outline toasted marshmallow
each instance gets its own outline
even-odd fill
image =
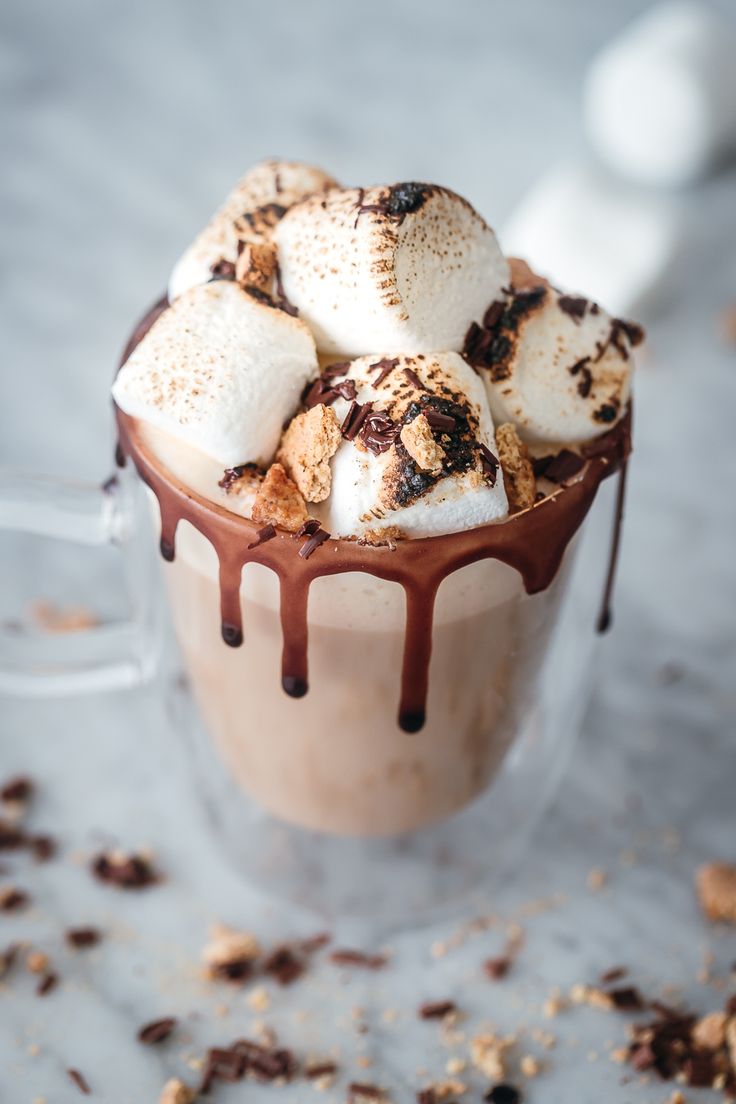
[[[206,282],[211,278],[213,267],[222,261],[234,265],[237,261],[239,242],[259,243],[270,239],[275,225],[292,203],[313,192],[321,192],[336,185],[336,181],[320,170],[301,163],[272,160],[259,163],[241,179],[220,208],[175,265],[169,281],[168,295],[171,302],[189,288]]]
[[[312,196],[292,206],[274,230],[284,293],[313,331],[320,351],[359,356],[377,348],[390,355],[400,352],[412,354],[442,350],[460,351],[469,326],[508,283],[508,266],[491,229],[469,203],[451,191],[434,185],[406,183],[367,189],[335,189],[321,196]]]
[[[227,468],[250,461],[265,465],[273,459],[283,424],[296,410],[305,383],[319,372],[313,338],[304,323],[250,294],[234,281],[219,280],[188,290],[160,316],[120,370],[112,391],[117,405],[129,415],[140,418],[191,445]]]
[[[612,317],[584,297],[562,293],[547,285],[517,293],[503,306],[500,302],[487,342],[480,341],[481,356],[468,355],[478,365],[485,381],[491,410],[496,423],[512,422],[526,442],[559,444],[587,441],[606,431],[624,414],[629,397],[633,361],[630,349],[644,337],[639,327]]]
[[[313,513],[333,536],[378,538],[384,533],[414,538],[459,531],[502,518],[509,511],[501,471],[497,468],[493,425],[482,381],[459,355],[451,353],[384,358],[374,355],[354,360],[344,374],[323,378],[327,392],[323,397],[343,428],[343,438],[330,462],[332,473],[330,496],[313,508]],[[362,431],[350,440],[344,436],[368,403],[371,415],[384,415],[384,421],[364,419]],[[434,446],[427,438],[427,425],[433,430]],[[330,386],[338,389],[337,399],[329,391]]]

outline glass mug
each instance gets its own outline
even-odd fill
[[[414,733],[399,729],[396,716],[406,614],[402,587],[365,573],[328,574],[311,583],[308,611],[309,693],[292,698],[282,691],[279,580],[269,568],[253,562],[244,567],[240,587],[244,632],[242,647],[229,647],[222,639],[217,556],[208,540],[187,521],[179,521],[174,561],[165,564],[156,554],[160,522],[157,500],[129,463],[101,488],[9,473],[0,476],[0,526],[93,545],[114,544],[122,553],[132,612],[129,620],[20,646],[17,638],[5,637],[0,665],[0,690],[48,696],[135,685],[155,677],[171,699],[219,843],[251,883],[329,918],[347,917],[377,925],[453,911],[470,897],[487,893],[512,865],[550,798],[580,724],[587,697],[595,620],[610,525],[610,481],[599,486],[589,515],[571,541],[550,587],[529,595],[517,570],[496,559],[479,560],[449,574],[439,587],[435,605],[426,725]],[[176,657],[162,644],[165,621],[157,559],[160,563],[189,687],[183,690]],[[175,478],[149,453],[162,480]]]

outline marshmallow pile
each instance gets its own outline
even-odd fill
[[[629,396],[633,346],[642,337],[639,328],[610,316],[583,296],[562,293],[502,254],[493,231],[467,201],[444,187],[415,183],[346,190],[318,168],[273,160],[251,169],[177,263],[169,281],[169,305],[121,367],[112,392],[119,409],[180,441],[226,469],[211,497],[258,520],[296,531],[311,517],[335,537],[359,537],[371,542],[448,533],[496,521],[534,505],[537,496],[531,459],[581,444],[610,429],[625,412]]]

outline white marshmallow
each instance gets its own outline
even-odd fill
[[[523,294],[516,299],[499,323],[499,335],[506,339],[508,352],[488,369],[481,369],[486,385],[491,410],[496,423],[513,422],[527,442],[559,445],[587,441],[606,431],[623,415],[630,392],[630,378],[633,365],[628,324],[616,320],[583,297],[565,295],[548,287],[541,295],[525,300]],[[585,312],[579,317],[575,308]],[[509,319],[516,312],[516,322]]]
[[[295,317],[252,297],[234,281],[219,280],[188,290],[159,318],[122,367],[112,388],[116,403],[125,413],[146,421],[194,447],[228,467],[247,462],[268,463],[273,459],[283,424],[296,410],[304,384],[318,372],[314,341],[307,327]]]
[[[258,164],[241,179],[220,208],[175,265],[169,281],[168,295],[171,302],[189,288],[206,282],[211,278],[213,265],[222,260],[236,263],[239,241],[260,242],[269,239],[274,226],[286,208],[309,193],[322,191],[337,184],[333,179],[320,170],[301,163],[272,160]]]
[[[492,230],[466,201],[449,190],[435,186],[406,184],[360,190],[335,189],[322,197],[313,196],[293,206],[274,230],[284,292],[313,330],[319,350],[355,356],[377,349],[386,354],[460,350],[470,323],[481,318],[486,307],[508,282],[508,267]]]
[[[683,250],[684,222],[676,200],[623,185],[585,162],[562,163],[543,175],[519,203],[500,234],[507,255],[524,257],[538,273],[551,276],[563,286],[585,288],[588,294],[617,314],[629,314],[663,296]]]
[[[702,176],[719,159],[736,148],[736,28],[705,5],[688,0],[666,0],[642,16],[599,53],[590,66],[584,90],[584,105],[588,136],[599,155],[622,176],[641,183],[662,186],[681,185]]]
[[[330,497],[312,510],[332,536],[357,537],[398,527],[404,536],[419,537],[455,532],[500,519],[509,512],[500,466],[493,487],[482,477],[479,459],[470,470],[441,476],[424,492],[404,506],[391,505],[406,489],[402,460],[394,448],[377,455],[352,441],[343,440],[331,461],[332,481]],[[468,407],[477,442],[484,444],[496,456],[493,424],[481,379],[458,354],[447,353],[415,357],[399,356],[398,363],[380,384],[374,385],[380,372],[369,370],[381,358],[370,355],[353,361],[345,378],[356,382],[356,399],[360,404],[372,402],[374,411],[385,411],[395,422],[400,421],[410,404],[433,394]],[[351,402],[339,398],[331,407],[342,424]],[[403,373],[405,367],[415,372],[429,392],[418,390]],[[443,444],[439,430],[435,439]]]

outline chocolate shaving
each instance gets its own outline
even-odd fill
[[[405,367],[401,370],[409,383],[417,390],[428,392],[428,388],[424,385],[418,375],[413,369]]]
[[[15,888],[9,888],[0,895],[0,911],[7,912],[17,911],[25,907],[30,901],[30,896],[26,891]]]
[[[495,486],[499,467],[499,462],[497,458],[486,445],[481,443],[479,446],[481,465],[483,473],[488,480],[491,487]]]
[[[568,449],[563,449],[557,454],[532,459],[532,465],[535,476],[545,478],[552,482],[561,484],[578,474],[585,464],[585,459],[579,454]]]
[[[608,995],[616,1009],[622,1011],[639,1011],[645,1008],[645,1003],[638,989],[633,986],[626,986],[613,989],[608,991]]]
[[[284,945],[273,950],[263,963],[263,969],[265,973],[273,977],[280,985],[285,986],[289,985],[303,974],[305,970],[305,965],[289,946]]]
[[[361,404],[353,400],[344,420],[341,426],[341,432],[343,437],[347,440],[354,440],[360,431],[365,420],[372,408],[372,403]]]
[[[378,370],[378,374],[372,382],[373,388],[378,388],[382,383],[399,363],[399,358],[384,358],[372,364],[367,368],[370,373]]]
[[[586,298],[582,297],[567,295],[559,296],[558,303],[559,308],[577,323],[584,317],[589,302]]]
[[[39,835],[37,836],[29,837],[28,844],[36,860],[40,862],[45,862],[54,857],[56,853],[57,847],[56,841],[50,835]]]
[[[307,560],[318,547],[326,541],[330,539],[330,534],[324,530],[320,528],[310,536],[308,540],[299,548],[299,556]]]
[[[258,530],[256,536],[256,540],[252,542],[248,545],[248,549],[251,550],[272,539],[276,536],[276,529],[272,524],[268,524]]]
[[[70,1067],[66,1072],[71,1081],[72,1081],[83,1095],[91,1095],[91,1089],[84,1075],[78,1070]]]
[[[393,421],[387,414],[380,412],[370,412],[364,418],[359,437],[370,451],[378,455],[388,450],[395,442],[401,430],[401,426]]]
[[[507,956],[498,956],[500,957],[490,958],[483,962],[483,970],[487,977],[494,981],[501,980],[507,976],[512,964],[511,958]]]
[[[321,403],[329,407],[339,397],[349,401],[355,399],[356,393],[356,385],[354,380],[348,379],[335,383],[323,375],[307,386],[302,397],[303,404],[309,409]]]
[[[137,1038],[143,1045],[155,1045],[168,1039],[177,1025],[178,1020],[174,1017],[165,1017],[142,1026],[138,1032]]]
[[[601,975],[600,979],[602,984],[609,984],[619,980],[627,975],[627,969],[623,967],[612,967]]]
[[[1,820],[0,821],[0,850],[14,850],[22,847],[27,844],[28,838],[25,832],[20,828]]]
[[[314,935],[306,938],[299,942],[299,947],[306,953],[312,953],[328,945],[331,940],[331,935],[327,932],[319,932]]]
[[[338,376],[345,375],[349,370],[351,365],[351,361],[346,361],[342,362],[335,362],[325,367],[322,372],[322,376],[328,379],[332,379]]]
[[[125,889],[139,889],[146,888],[158,883],[161,879],[147,858],[137,854],[119,857],[111,856],[105,853],[101,853],[92,859],[91,868],[93,875],[102,882]]]
[[[34,786],[31,779],[25,776],[21,776],[11,780],[4,784],[0,790],[0,799],[4,802],[26,802],[32,797],[34,790]]]
[[[431,428],[441,430],[446,432],[450,432],[456,428],[457,420],[453,417],[430,409],[425,412],[425,418]]]
[[[385,955],[379,954],[370,954],[351,949],[337,949],[329,954],[329,961],[338,966],[355,967],[376,970],[383,968],[388,961]]]
[[[419,1007],[418,1014],[421,1019],[441,1019],[456,1011],[457,1007],[454,1001],[450,1000],[444,1000],[444,1001],[426,1002]]]
[[[519,1104],[522,1100],[522,1094],[516,1087],[506,1083],[499,1083],[491,1088],[486,1094],[483,1099],[490,1104]]]
[[[328,1060],[321,1062],[306,1066],[303,1075],[309,1079],[316,1079],[333,1075],[337,1070],[337,1063]]]
[[[58,975],[52,972],[48,972],[40,980],[36,988],[36,995],[40,997],[44,997],[54,989],[58,983]]]
[[[320,527],[320,523],[315,519],[307,519],[294,534],[294,538],[297,539],[308,535],[312,535],[318,531]]]
[[[377,1086],[370,1083],[352,1082],[348,1084],[347,1093],[347,1098],[349,1102],[367,1098],[372,1100],[381,1099],[384,1095],[383,1091]]]
[[[78,949],[83,949],[91,947],[98,944],[102,940],[102,935],[100,931],[93,927],[82,927],[66,930],[65,939],[69,946]]]
[[[203,1094],[208,1093],[213,1083],[217,1080],[232,1083],[240,1081],[247,1075],[251,1075],[257,1080],[264,1082],[281,1079],[289,1081],[296,1071],[297,1064],[292,1053],[285,1048],[269,1048],[246,1039],[236,1040],[229,1048],[212,1048],[208,1051],[202,1080],[199,1091]]]

